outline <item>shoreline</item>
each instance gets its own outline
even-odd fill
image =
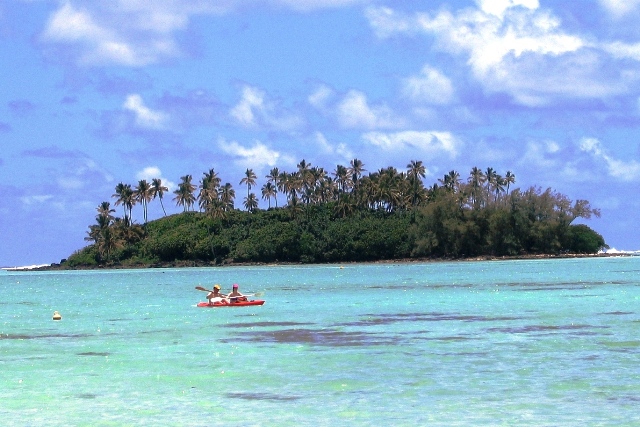
[[[218,264],[212,262],[187,260],[149,264],[137,264],[97,266],[68,267],[56,264],[36,266],[32,268],[26,267],[2,268],[6,271],[64,271],[138,269],[167,268],[188,268],[221,267],[263,266],[306,265],[342,265],[365,264],[405,264],[451,262],[509,261],[514,260],[534,260],[557,259],[628,257],[639,255],[632,253],[617,252],[615,253],[580,254],[547,254],[500,256],[487,255],[463,258],[413,258],[391,259],[371,261],[348,261],[328,263],[273,262],[269,263],[263,262],[235,262],[231,261]]]

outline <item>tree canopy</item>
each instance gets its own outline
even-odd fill
[[[90,226],[87,239],[93,243],[69,257],[63,264],[69,267],[104,265],[148,265],[186,261],[213,264],[236,262],[292,262],[313,263],[422,258],[452,258],[572,253],[595,253],[607,246],[602,236],[584,224],[572,225],[577,218],[587,219],[601,214],[585,200],[571,201],[568,197],[552,190],[535,187],[509,190],[516,177],[510,170],[503,177],[492,168],[473,168],[465,182],[456,170],[450,171],[430,187],[424,187],[425,168],[421,161],[412,160],[403,172],[389,166],[365,175],[363,162],[355,158],[349,166],[337,165],[332,174],[303,160],[294,172],[281,172],[277,167],[271,170],[261,191],[262,198],[269,201],[269,210],[258,209],[258,196],[250,190],[257,185],[257,175],[248,168],[240,184],[248,187],[240,210],[235,208],[235,190],[230,183],[223,184],[214,169],[205,172],[198,186],[193,184],[191,174],[182,177],[174,199],[184,212],[147,222],[147,204],[168,190],[157,177],[151,185],[141,181],[134,192],[129,184],[118,183],[113,196],[124,208],[124,218],[118,218],[108,202],[102,202],[97,209],[96,224]],[[145,222],[142,226],[131,222],[131,212],[137,201],[142,204]],[[283,207],[276,207],[279,194],[287,200]]]

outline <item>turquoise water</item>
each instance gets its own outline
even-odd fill
[[[640,426],[640,257],[620,258],[327,266],[293,266],[64,272],[0,272],[0,415],[4,426],[210,426],[214,425],[271,426],[307,425],[312,426]],[[221,283],[225,292],[237,281],[242,292],[261,292],[264,306],[214,309],[194,307],[206,294],[193,288]],[[52,321],[53,311],[61,312],[62,321]]]

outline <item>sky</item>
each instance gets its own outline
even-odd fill
[[[640,143],[640,0],[216,0],[4,0],[0,8],[0,267],[55,263],[88,244],[84,239],[102,201],[111,201],[117,183],[136,185],[140,179],[160,178],[173,191],[183,175],[191,174],[195,183],[212,167],[237,190],[236,206],[242,206],[242,175],[248,167],[258,175],[258,193],[272,167],[291,172],[301,160],[331,172],[358,157],[368,174],[390,165],[403,172],[411,160],[421,160],[428,170],[424,183],[430,186],[452,169],[466,179],[472,167],[516,174],[515,188],[548,187],[573,199],[587,199],[602,215],[585,222],[619,250],[640,249]],[[167,193],[164,204],[169,214],[182,211]],[[150,220],[163,215],[157,199],[149,205]],[[142,208],[135,206],[132,219],[142,224]]]

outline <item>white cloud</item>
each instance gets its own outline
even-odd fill
[[[367,16],[374,31],[383,38],[396,34],[425,33],[435,38],[434,48],[465,58],[474,77],[490,92],[510,93],[516,102],[530,106],[544,105],[556,99],[604,97],[624,93],[638,81],[638,72],[623,66],[611,73],[611,58],[629,58],[640,61],[640,49],[639,45],[616,42],[599,43],[565,32],[559,18],[547,9],[541,8],[537,0],[477,0],[478,8],[467,8],[452,12],[444,9],[435,14],[417,13],[409,16],[386,8],[369,8]],[[412,81],[412,85],[405,81],[405,91],[410,93],[412,88],[419,92],[417,81]]]
[[[608,43],[601,45],[604,50],[610,54],[615,58],[620,59],[626,59],[624,58],[632,59],[636,61],[640,61],[640,43],[635,43],[631,44],[617,41],[616,42]]]
[[[162,58],[175,56],[179,53],[177,46],[171,35],[173,31],[184,27],[187,18],[171,20],[161,19],[160,15],[168,15],[157,10],[141,8],[135,9],[131,7],[126,8],[115,6],[102,10],[88,7],[76,8],[68,0],[51,16],[43,34],[44,40],[49,42],[75,45],[79,47],[78,63],[82,65],[105,65],[114,64],[137,67],[157,62]]]
[[[188,30],[190,21],[194,16],[224,14],[235,10],[248,9],[252,4],[291,9],[297,11],[304,12],[316,9],[343,7],[368,2],[369,0],[222,0],[215,1],[205,0],[114,0],[106,1],[84,0],[62,0],[59,7],[51,15],[42,33],[43,41],[60,46],[63,58],[70,56],[76,64],[87,66],[119,65],[133,67],[139,67],[178,57],[182,54],[177,38],[179,32]]]
[[[55,197],[52,195],[33,195],[29,196],[26,196],[20,197],[21,202],[22,202],[25,207],[30,207],[36,205],[41,205],[53,199]]]
[[[558,143],[552,140],[536,141],[527,141],[525,154],[520,159],[519,164],[525,167],[529,168],[549,170],[554,169],[558,170],[561,166],[561,165],[556,155],[560,152],[560,147]]]
[[[616,159],[609,155],[603,147],[600,141],[595,138],[583,138],[579,143],[580,150],[590,154],[597,160],[605,164],[607,168],[609,175],[624,181],[634,181],[640,179],[640,162],[635,160],[625,161]]]
[[[155,166],[148,166],[141,170],[136,173],[136,180],[145,180],[150,183],[152,183],[152,180],[156,178],[161,179],[162,185],[167,187],[169,192],[172,192],[178,185],[163,177],[162,173],[159,167]]]
[[[288,132],[293,131],[301,127],[305,122],[295,114],[291,114],[283,110],[277,103],[267,100],[266,94],[263,90],[249,86],[245,86],[242,91],[242,95],[240,100],[230,111],[230,116],[243,127],[261,127]]]
[[[539,4],[538,0],[477,0],[478,5],[483,12],[500,17],[503,17],[506,11],[510,8],[517,6],[524,7],[533,10],[538,8]]]
[[[94,160],[81,154],[80,156],[69,159],[63,170],[62,174],[56,177],[56,183],[61,189],[70,191],[99,186],[106,182],[109,183],[114,180],[113,176],[102,167]]]
[[[245,86],[242,92],[242,97],[238,104],[230,110],[230,115],[238,121],[242,126],[256,126],[256,120],[254,112],[254,109],[260,110],[264,110],[264,92],[256,88]]]
[[[314,136],[315,141],[318,148],[318,149],[321,153],[330,154],[334,153],[335,151],[334,147],[330,144],[324,135],[320,132],[316,132]]]
[[[453,159],[457,156],[461,143],[451,132],[431,131],[402,131],[394,133],[370,132],[366,133],[362,136],[363,140],[386,151],[393,151],[405,149],[411,149],[433,154],[446,153]]]
[[[325,85],[321,85],[315,92],[308,96],[308,100],[309,104],[321,111],[326,110],[328,102],[332,99],[335,94],[332,89]]]
[[[430,66],[424,66],[419,75],[406,78],[403,82],[403,94],[414,101],[419,102],[424,102],[430,104],[443,105],[451,102],[454,95],[454,90],[451,80],[438,70]]]
[[[336,145],[331,144],[324,135],[320,132],[315,132],[314,139],[319,152],[326,154],[337,154],[344,159],[348,160],[354,157],[352,152],[345,143],[339,143]]]
[[[418,29],[418,21],[415,19],[404,14],[402,14],[388,7],[372,7],[365,10],[365,15],[378,37],[384,38],[389,37],[395,34],[412,32]]]
[[[619,18],[632,11],[640,6],[640,0],[599,0],[600,4],[611,14],[615,17]]]
[[[361,92],[353,90],[348,92],[342,101],[338,104],[337,109],[339,123],[346,128],[370,129],[393,128],[401,127],[405,124],[403,120],[395,116],[389,107],[385,105],[370,106],[365,95]]]
[[[223,152],[235,158],[236,163],[244,167],[256,169],[261,169],[264,167],[276,167],[280,161],[290,162],[291,160],[287,156],[283,156],[280,152],[269,149],[266,145],[259,141],[255,141],[254,145],[250,147],[241,146],[237,141],[228,141],[221,137],[218,141],[218,145]]]
[[[131,94],[127,96],[122,108],[133,112],[136,118],[136,124],[141,127],[153,129],[162,129],[167,119],[167,114],[152,110],[145,105],[140,95],[136,94]]]

